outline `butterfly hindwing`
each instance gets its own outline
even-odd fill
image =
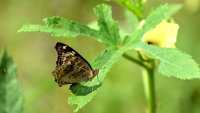
[[[97,70],[93,70],[89,63],[77,52],[73,49],[67,45],[62,43],[58,42],[55,47],[56,50],[58,55],[57,59],[56,64],[57,65],[54,71],[53,72],[54,78],[55,76],[55,81],[61,86],[65,84],[72,84],[79,83],[85,81],[87,81],[91,79],[95,76],[96,76],[98,72]]]

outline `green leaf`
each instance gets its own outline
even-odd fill
[[[125,11],[125,15],[126,19],[124,19],[128,22],[124,25],[126,26],[121,26],[120,32],[120,36],[121,36],[123,41],[124,41],[126,37],[130,36],[131,33],[136,29],[139,24],[139,21],[135,15],[134,15],[129,11]]]
[[[137,19],[142,19],[143,17],[143,9],[144,11],[143,1],[141,0],[115,0],[115,1],[126,8],[131,12],[133,12],[131,13],[135,15],[139,18]]]
[[[55,17],[50,17],[43,19],[44,25],[24,25],[17,31],[20,32],[44,32],[49,33],[52,35],[50,36],[61,37],[73,37],[82,36],[86,36],[94,38],[99,41],[102,42],[106,43],[107,42],[103,40],[106,38],[102,38],[101,34],[98,31],[87,26],[74,21],[65,19],[61,17],[53,16]]]
[[[70,85],[70,88],[69,88],[73,94],[75,94],[77,96],[85,96],[91,93],[99,88],[102,84],[100,82],[99,84],[92,86],[88,86],[80,84],[74,84]]]
[[[80,35],[85,36],[99,38],[100,36],[99,32],[93,29],[92,29],[85,25],[83,25],[77,22],[70,20],[68,20],[64,18],[55,16],[56,17],[50,17],[43,19],[43,20],[47,26],[57,28],[61,28],[69,32],[70,32],[70,34],[67,35],[73,34],[71,35],[72,37],[76,37]]]
[[[139,24],[139,21],[136,16],[129,12],[130,11],[125,11],[125,16],[129,26],[126,27],[131,27],[131,32],[132,32],[136,29]]]
[[[12,60],[12,58],[5,52],[1,55],[0,62],[0,113],[22,113],[22,105],[23,101],[22,96],[17,79],[16,78],[16,67]]]
[[[171,48],[159,48],[159,47],[142,44],[139,44],[134,47],[136,48],[142,48],[145,52],[149,54],[154,58],[160,60],[159,68],[159,72],[163,75],[170,77],[175,77],[181,79],[191,79],[200,78],[200,70],[197,63],[193,60],[191,56],[178,50],[179,49]]]
[[[92,65],[95,69],[99,69],[99,74],[91,81],[85,82],[87,83],[83,83],[80,85],[75,87],[71,87],[72,92],[76,90],[76,96],[75,94],[71,95],[68,99],[69,104],[74,105],[76,105],[76,109],[75,110],[76,112],[84,106],[93,99],[93,98],[96,94],[97,93],[98,85],[101,85],[101,83],[104,79],[106,76],[106,75],[114,63],[118,61],[120,58],[122,54],[125,50],[126,49],[122,49],[110,48],[103,52],[104,53],[100,55],[93,61]],[[90,91],[93,87],[93,90],[88,92],[89,89]],[[85,95],[82,95],[83,94]]]
[[[143,28],[139,28],[134,31],[132,36],[127,41],[126,39],[124,43],[128,45],[131,45],[139,41],[141,41],[141,39],[146,32],[152,29],[158,25],[162,20],[166,20],[168,19],[181,8],[181,5],[172,5],[164,4],[166,5],[162,5],[151,12],[149,16],[145,19],[145,22],[143,26],[141,27]]]
[[[174,14],[181,9],[181,5],[177,4],[178,5],[172,5],[164,4],[166,5],[162,5],[156,9],[154,9],[156,10],[150,13],[150,14],[145,21],[144,26],[143,25],[144,32],[148,31],[153,28],[157,25],[163,20],[167,20],[168,19]]]
[[[113,20],[112,15],[112,11],[110,6],[103,4],[96,6],[96,8],[94,10],[98,20],[98,24],[100,29],[100,31],[104,38],[105,38],[112,44],[110,45],[115,45],[121,41],[120,35],[119,34],[119,30],[117,22]]]
[[[67,38],[67,36],[72,37],[78,36],[74,33],[72,32],[70,32],[67,30],[60,28],[55,28],[44,25],[24,25],[17,31],[20,32],[43,32],[50,33],[52,37],[53,36],[58,37],[64,36],[62,37],[66,36]]]
[[[97,91],[93,91],[93,92],[85,96],[80,96],[72,95],[69,97],[68,98],[68,103],[71,105],[76,105],[76,107],[74,111],[75,112],[77,112],[88,103],[92,100],[95,95],[96,95]]]
[[[61,17],[57,17],[57,16],[45,18],[43,21],[44,23],[44,25],[25,25],[21,27],[18,31],[19,32],[43,32],[50,33],[52,36],[57,37],[76,37],[80,35],[82,36],[86,36],[94,38],[98,41],[101,42],[105,43],[107,45],[111,46],[115,46],[120,42],[123,40],[120,37],[119,30],[117,22],[112,19],[112,14],[111,7],[104,4],[100,5],[98,5],[95,9],[95,13],[97,16],[98,20],[99,30],[93,29],[85,25],[83,25],[75,21],[65,19]]]

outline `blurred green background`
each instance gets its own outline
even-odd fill
[[[72,113],[72,107],[68,105],[67,98],[70,93],[67,86],[61,88],[55,83],[51,73],[55,66],[56,57],[56,53],[54,49],[54,45],[57,41],[61,41],[70,45],[82,54],[87,59],[90,61],[104,48],[104,46],[89,38],[67,39],[65,38],[55,39],[44,33],[17,33],[17,30],[24,24],[40,24],[42,19],[49,16],[60,16],[79,21],[84,24],[87,24],[95,19],[92,8],[96,5],[103,2],[103,0],[0,0],[0,48],[6,47],[9,52],[13,57],[18,69],[18,78],[24,94],[24,113]],[[80,113],[145,113],[146,108],[141,73],[141,68],[122,58],[120,62],[116,63],[109,73],[97,95],[87,106],[80,110]],[[200,113],[200,80],[189,80],[185,81],[161,76],[156,76],[156,89],[158,105],[158,113]],[[192,55],[195,60],[200,64],[200,4],[200,0],[147,0],[145,7],[145,12],[148,13],[149,9],[157,6],[162,3],[179,3],[183,5],[183,9],[174,16],[174,18],[180,27],[178,37],[177,47],[186,52]],[[117,19],[122,25],[125,18],[123,12],[123,8],[118,5],[114,2],[106,2],[113,6],[114,18]]]

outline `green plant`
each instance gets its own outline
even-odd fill
[[[99,5],[94,9],[97,19],[98,27],[94,28],[87,25],[83,25],[78,22],[71,20],[65,19],[61,17],[48,17],[43,20],[44,24],[40,25],[25,25],[17,32],[45,32],[51,34],[51,36],[56,38],[61,36],[75,38],[80,35],[90,37],[96,40],[101,43],[106,45],[106,49],[96,57],[92,63],[91,63],[94,68],[100,70],[98,76],[91,81],[70,87],[70,89],[73,93],[68,99],[69,104],[76,105],[75,111],[77,111],[91,101],[93,97],[97,94],[97,91],[106,76],[107,73],[111,68],[115,62],[119,61],[120,58],[123,57],[140,66],[143,67],[144,87],[148,104],[148,113],[156,113],[155,86],[155,79],[154,79],[156,67],[158,67],[158,70],[162,75],[170,77],[175,77],[179,79],[189,79],[200,78],[200,71],[197,64],[195,62],[190,56],[182,52],[176,48],[161,48],[153,45],[149,45],[143,42],[142,39],[143,35],[158,25],[161,21],[169,19],[170,17],[180,9],[180,5],[171,5],[165,4],[160,6],[154,10],[145,18],[143,14],[143,4],[142,0],[135,1],[136,5],[128,0],[118,0],[118,4],[119,3],[133,13],[128,19],[132,19],[135,15],[138,19],[137,21],[145,20],[144,26],[138,27],[142,25],[136,23],[136,29],[131,33],[124,35],[121,28],[119,28],[118,23],[112,18],[112,14],[111,7],[107,5],[103,4]],[[139,54],[137,56],[133,57],[125,53],[130,50]]]
[[[22,109],[23,100],[22,97],[21,90],[20,90],[18,82],[16,78],[16,67],[12,60],[12,58],[8,55],[6,51],[5,51],[1,54],[0,61],[0,113],[22,113],[23,110]]]

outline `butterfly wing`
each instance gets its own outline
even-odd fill
[[[79,83],[83,81],[86,81],[91,79],[95,76],[97,75],[97,71],[92,69],[89,63],[77,52],[67,45],[62,43],[58,42],[55,47],[56,50],[58,55],[56,64],[57,64],[56,68],[53,72],[54,78],[55,76],[55,81],[61,86],[65,84],[70,84]]]

